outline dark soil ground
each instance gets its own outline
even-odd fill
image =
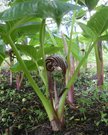
[[[108,92],[107,88],[105,88],[101,91],[95,90],[93,87],[90,89],[91,84],[93,86],[94,82],[89,82],[91,81],[91,77],[88,78],[89,75],[82,75],[77,81],[75,85],[75,103],[76,109],[72,108],[67,104],[66,103],[65,112],[65,126],[63,130],[58,132],[53,132],[50,125],[49,121],[43,107],[40,102],[40,101],[30,86],[26,84],[26,79],[21,89],[20,90],[16,90],[15,79],[13,85],[14,86],[9,86],[8,79],[8,74],[6,73],[7,74],[2,73],[1,75],[0,92],[0,135],[53,135],[108,135]],[[43,88],[42,89],[44,92]]]

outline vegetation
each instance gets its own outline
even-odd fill
[[[78,121],[82,123],[92,121],[88,112],[98,116],[93,121],[94,127],[104,124],[105,130],[108,125],[107,104],[108,95],[106,83],[104,80],[103,50],[103,49],[108,50],[107,45],[107,41],[108,7],[107,5],[102,6],[98,6],[99,0],[93,0],[92,3],[88,0],[82,1],[76,0],[71,3],[69,0],[52,0],[54,1],[46,0],[36,0],[38,1],[30,0],[31,1],[25,0],[22,1],[18,0],[14,0],[9,3],[10,7],[6,10],[0,13],[0,65],[4,62],[8,65],[10,71],[1,70],[1,86],[0,90],[1,118],[1,134],[15,134],[15,130],[21,129],[21,134],[28,134],[31,128],[33,132],[33,127],[44,121],[49,119],[52,131],[62,131],[66,125],[71,129],[70,125],[73,121],[73,128]],[[96,61],[97,72],[95,76],[90,76],[90,72],[87,71],[88,58],[93,51],[94,50]],[[55,21],[57,28],[50,29],[50,24],[48,24],[48,19]],[[86,18],[86,11],[91,14],[83,24],[82,19]],[[67,33],[61,32],[59,27],[66,28]],[[84,33],[79,33],[76,29],[79,25],[83,32]],[[92,83],[93,78],[97,79],[97,87]],[[92,16],[92,10],[96,11]],[[88,73],[89,79],[86,75],[86,71]],[[9,85],[7,85],[8,79],[9,77]],[[85,75],[81,75],[83,71]],[[6,74],[7,78],[4,78]],[[29,124],[25,124],[29,121]],[[99,132],[101,131],[97,128]],[[94,111],[96,107],[96,111]]]
[[[48,134],[54,134],[59,135],[68,133],[71,134],[79,133],[86,134],[103,134],[107,133],[108,125],[108,104],[107,106],[108,98],[107,85],[105,86],[104,84],[104,89],[103,91],[99,91],[99,90],[95,88],[96,83],[96,79],[92,79],[93,77],[93,73],[87,72],[86,72],[85,76],[82,72],[80,75],[74,86],[75,86],[75,106],[71,106],[71,108],[66,102],[65,111],[65,120],[66,126],[62,131],[58,132],[52,132],[52,130],[48,121],[48,118],[46,113],[39,99],[29,84],[27,80],[23,80],[23,85],[21,89],[17,90],[15,86],[16,86],[15,81],[12,87],[9,86],[9,84],[5,84],[9,81],[9,74],[6,72],[2,71],[2,75],[5,77],[2,77],[2,82],[0,86],[1,91],[0,98],[0,120],[0,126],[1,124],[0,131],[2,135],[4,133],[9,134],[8,131],[12,134],[22,134],[20,135],[27,134],[41,134],[43,133],[47,135]],[[42,82],[33,72],[34,79],[37,80],[41,90],[44,92],[44,88],[43,87]],[[106,74],[106,77],[105,82],[107,81],[108,77],[107,78],[108,74],[105,70]]]

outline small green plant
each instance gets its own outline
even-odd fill
[[[95,122],[97,126],[98,126],[103,123],[107,126],[108,124],[108,114],[102,111],[100,111],[100,120],[99,120]]]
[[[6,88],[8,89],[2,90],[0,92],[0,127],[1,125],[0,134],[2,130],[4,133],[4,129],[9,128],[14,130],[14,128],[23,129],[29,130],[30,129],[35,125],[39,124],[37,123],[42,123],[44,121],[48,119],[47,116],[47,115],[44,111],[43,107],[40,107],[40,103],[34,92],[28,88],[25,89],[27,90],[20,91],[16,91],[16,89],[12,89]]]

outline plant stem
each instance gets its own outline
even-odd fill
[[[91,44],[88,50],[85,55],[79,63],[74,73],[73,72],[73,76],[72,76],[67,84],[66,89],[63,94],[60,100],[58,112],[58,115],[60,118],[63,113],[63,110],[66,98],[68,92],[70,88],[76,80],[77,79],[77,75],[79,71],[79,70],[84,63],[85,61],[88,57],[88,56],[93,48],[97,41],[98,40],[94,41],[92,45]]]
[[[7,38],[9,43],[12,48],[12,49],[14,52],[17,58],[17,59],[19,62],[23,70],[23,71],[27,77],[29,81],[34,89],[34,90],[42,102],[43,106],[44,106],[50,120],[50,121],[53,120],[54,116],[54,112],[50,102],[43,94],[40,90],[38,86],[33,79],[28,70],[26,66],[19,53],[13,41],[12,40],[10,35],[8,35]]]
[[[94,46],[96,42],[95,42],[91,45],[90,46],[84,57],[82,58],[78,65],[78,66],[75,71],[73,75],[67,85],[68,90],[71,86],[76,80],[78,72],[81,67],[87,58]]]
[[[103,77],[104,79],[103,74],[104,74],[103,71],[104,73],[103,68],[103,61],[102,48],[102,42],[100,41],[98,41],[94,48],[95,48],[95,53],[97,68],[97,85],[99,89],[102,89],[103,81]]]
[[[48,97],[49,96],[48,83],[47,73],[45,60],[45,56],[44,47],[45,33],[45,19],[43,19],[42,22],[40,33],[40,45],[42,49],[42,56],[44,69],[44,80],[46,88],[46,96]]]
[[[68,46],[68,50],[67,59],[68,67],[66,75],[67,77],[66,76],[67,81],[66,79],[67,83],[69,81],[71,76],[73,77],[74,72],[75,71],[71,72],[71,68],[75,66],[71,64],[74,64],[74,59],[73,62],[69,59],[73,59],[73,57],[71,53],[72,42],[73,30],[76,18],[76,11],[74,11],[72,19],[71,29],[70,36],[70,42]],[[68,92],[66,89],[62,96],[60,100],[59,105],[58,114],[59,118],[61,118],[63,114],[65,101],[66,99],[67,94],[69,91],[69,94],[73,94],[69,96],[71,97],[68,97],[69,101],[71,99],[70,103],[71,101],[71,104],[73,100],[73,96],[74,91],[72,90],[74,90],[73,83],[70,84],[72,85],[68,88]],[[76,0],[76,6],[78,2],[78,1],[79,0]],[[70,91],[69,90],[70,88]]]

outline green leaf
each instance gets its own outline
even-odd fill
[[[42,59],[42,50],[43,49],[32,46],[28,45],[17,45],[17,47],[20,51],[26,55],[31,57],[32,59],[38,61],[41,57]],[[46,47],[44,48],[45,54],[49,55],[52,54],[56,53],[62,49],[61,47],[49,46],[51,47]]]
[[[70,11],[72,10],[76,10],[80,9],[80,7],[75,5],[73,5],[69,3],[62,2],[57,0],[52,1],[50,0],[40,0],[34,1],[36,0],[31,0],[28,2],[29,1],[25,2],[21,2],[17,4],[16,4],[2,13],[1,12],[0,19],[6,21],[10,21],[20,19],[25,17],[29,17],[33,16],[43,18],[51,17],[52,18],[58,23],[56,24],[60,24],[61,20],[63,16],[64,15]]]
[[[78,2],[79,5],[88,7],[88,8],[90,11],[94,9],[99,1],[100,0],[78,0]],[[77,1],[77,0],[73,0],[76,1]]]
[[[101,8],[99,8],[101,9],[97,11],[90,19],[87,24],[88,27],[93,31],[95,32],[93,33],[97,33],[95,34],[99,36],[108,28],[108,6],[105,7],[105,6]]]
[[[33,3],[31,2],[21,2],[17,4],[6,10],[0,14],[0,19],[6,21],[11,21],[16,20],[20,18],[27,17],[34,14],[36,11],[36,9],[34,9],[33,5]],[[36,3],[36,5],[34,5],[36,8],[37,5],[39,3]]]
[[[33,61],[29,60],[23,60],[27,67],[29,71],[32,71],[37,69],[35,63]],[[18,61],[17,63],[16,63],[12,66],[10,67],[12,68],[10,68],[12,72],[17,72],[22,71],[22,69]]]
[[[91,28],[84,24],[79,22],[78,24],[81,28],[83,31],[83,35],[86,37],[93,39],[95,39],[97,35],[96,36],[96,32],[95,34],[94,32]]]
[[[77,13],[76,18],[77,19],[81,19],[86,13],[86,11],[82,9]]]
[[[15,32],[19,33],[19,36],[26,35],[31,35],[35,34],[40,31],[40,29],[41,23],[39,22],[29,22],[27,23],[26,23],[17,27],[14,32],[17,33]]]
[[[13,6],[18,3],[22,2],[26,2],[31,0],[14,0],[12,1],[11,1],[9,5],[12,6]]]
[[[38,58],[38,53],[37,55],[38,51],[37,48],[34,47],[29,45],[16,45],[16,46],[18,49],[20,51],[26,55],[29,56],[35,60],[39,59]]]
[[[85,3],[88,8],[90,11],[94,9],[99,1],[100,0],[85,0]]]
[[[60,51],[61,49],[62,51],[62,47],[50,46],[49,47],[45,47],[44,50],[46,55],[48,55],[56,53]]]
[[[3,34],[4,34],[5,28],[5,24],[0,24],[0,35]]]
[[[108,34],[104,35],[103,35],[99,37],[99,40],[104,41],[102,40],[108,41]]]

